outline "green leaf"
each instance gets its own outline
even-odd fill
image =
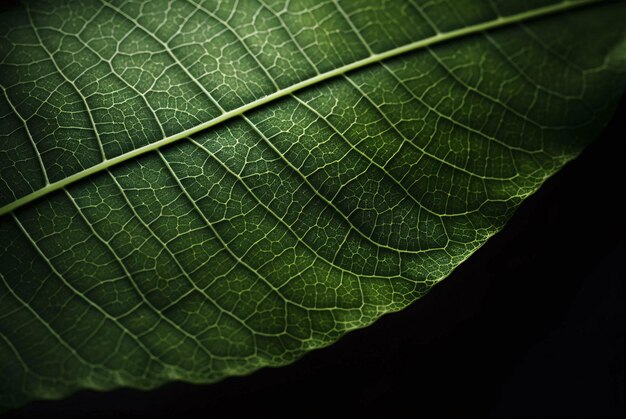
[[[595,1],[469,2],[286,2],[265,0],[238,2],[32,1],[4,11],[0,17],[0,208],[0,407],[12,408],[35,398],[60,398],[80,388],[109,389],[124,385],[148,389],[171,380],[208,383],[268,366],[284,365],[418,299],[504,226],[519,204],[599,133],[623,92],[626,69],[625,3]]]

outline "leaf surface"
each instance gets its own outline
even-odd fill
[[[289,362],[416,300],[502,228],[519,204],[599,133],[623,92],[626,63],[623,2],[578,1],[486,2],[284,2],[267,0],[219,3],[194,1],[34,1],[6,11],[0,17],[0,121],[0,406],[14,407],[34,398],[57,398],[81,388],[108,389],[123,385],[148,389],[173,379],[205,383]]]

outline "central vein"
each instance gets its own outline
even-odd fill
[[[598,2],[603,0],[572,0],[504,17],[439,34],[380,53],[371,55],[365,58],[335,69],[320,74],[277,91],[269,95],[227,112],[215,118],[179,133],[107,160],[48,185],[0,208],[0,216],[11,212],[35,200],[92,175],[144,154],[151,152],[231,119],[249,111],[305,88],[333,78],[343,74],[390,58],[446,41],[544,16],[574,8]]]

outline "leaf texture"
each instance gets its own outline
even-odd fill
[[[626,67],[625,6],[623,2],[579,1],[482,2],[410,1],[138,1],[30,1],[2,12],[0,34],[0,407],[11,408],[35,398],[59,398],[81,388],[108,389],[123,385],[148,389],[173,379],[205,383],[289,362],[416,300],[502,228],[519,204],[599,133],[623,92]]]

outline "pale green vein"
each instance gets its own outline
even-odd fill
[[[308,87],[312,86],[351,71],[362,68],[381,61],[433,45],[489,30],[508,26],[525,21],[558,13],[599,2],[604,0],[572,0],[492,20],[443,33],[377,54],[373,54],[365,58],[315,76],[297,83],[227,112],[211,120],[176,134],[107,160],[48,185],[36,191],[26,195],[0,208],[0,216],[11,212],[31,202],[69,185],[124,162],[153,151],[229,120],[244,113]]]

